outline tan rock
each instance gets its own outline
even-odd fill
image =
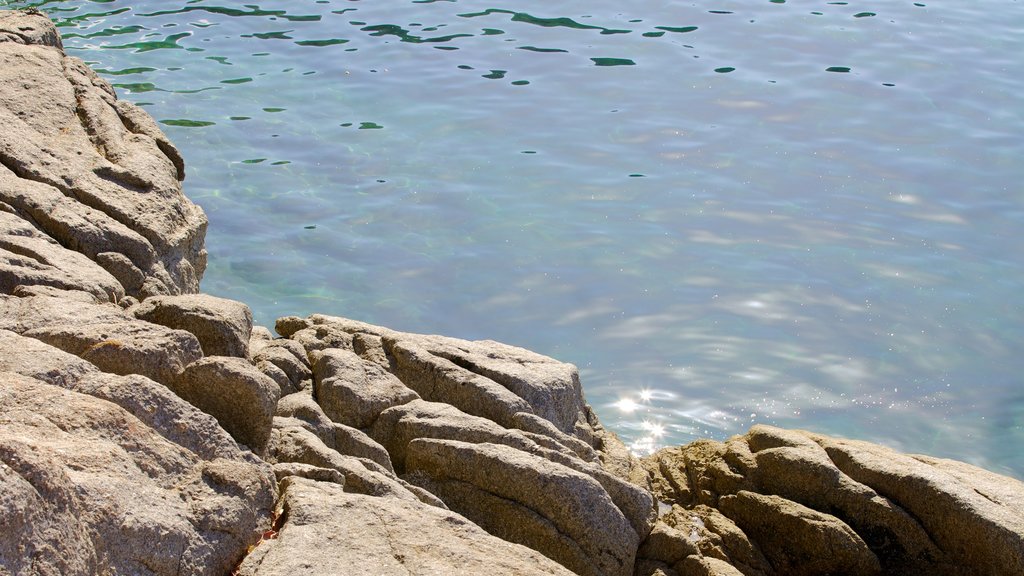
[[[597,480],[566,467],[507,446],[492,444],[472,444],[450,440],[418,439],[408,444],[406,461],[407,477],[440,497],[451,509],[463,514],[493,534],[511,541],[521,543],[543,553],[579,574],[598,575],[631,574],[640,538]]]
[[[571,572],[533,550],[495,538],[458,514],[413,501],[372,497],[347,493],[338,485],[290,477],[285,483],[280,504],[285,522],[276,538],[261,543],[243,563],[239,571],[240,576],[290,576],[332,574],[364,575],[401,574],[428,576],[443,574],[484,574],[498,576],[571,576]]]
[[[120,299],[119,289],[133,295],[196,292],[207,254],[202,246],[206,225],[205,214],[183,196],[179,181],[184,172],[180,156],[149,116],[131,104],[118,101],[112,88],[78,59],[64,55],[54,25],[44,16],[6,12],[0,30],[0,109],[0,199],[22,218],[35,222],[40,231],[101,265],[107,277],[99,284],[84,277],[84,263],[68,266],[73,258],[47,253],[39,242],[15,241],[22,260],[0,253],[0,286],[12,283],[11,276],[20,276],[19,284],[38,284],[109,292],[109,300]],[[121,282],[113,292],[104,284],[115,277]],[[140,287],[138,272],[145,277]],[[40,265],[33,272],[32,260]],[[18,189],[31,190],[29,196]]]
[[[44,235],[13,214],[0,210],[0,292],[9,294],[19,285],[42,285],[68,290],[85,290],[103,301],[115,302],[124,295],[124,289],[112,275],[87,257],[63,247],[54,240]],[[0,172],[6,170],[0,165]]]
[[[277,418],[285,418],[298,421],[299,425],[314,433],[325,445],[341,454],[372,460],[390,472],[395,472],[388,451],[367,434],[356,428],[332,422],[312,398],[307,389],[298,393],[286,396],[279,401],[276,412]]]
[[[777,573],[804,576],[841,573],[853,576],[881,574],[881,566],[877,558],[854,530],[833,516],[819,512],[781,497],[740,491],[736,494],[722,497],[719,502],[719,510],[736,522],[743,531],[759,543],[761,549]]]
[[[333,421],[361,429],[370,426],[380,413],[388,408],[414,400],[419,396],[407,387],[397,378],[375,363],[364,360],[351,351],[336,349],[321,350],[311,353],[314,396],[325,412]]]
[[[249,345],[252,329],[252,314],[248,306],[240,302],[203,294],[190,294],[173,296],[152,296],[130,311],[136,318],[171,328],[186,331],[196,336],[205,356],[224,356],[248,358]]]
[[[285,380],[282,384],[282,391],[287,390],[291,393],[302,389],[311,383],[312,379],[311,366],[304,348],[295,340],[281,339],[260,340],[252,339],[250,343],[250,358],[257,366],[283,375]]]
[[[415,500],[419,500],[419,493],[411,490],[406,484],[383,467],[370,460],[343,455],[331,449],[314,434],[300,426],[285,426],[281,428],[275,428],[268,454],[275,463],[297,463],[338,471],[345,479],[346,491],[381,497]]]
[[[1,373],[0,382],[0,476],[5,536],[0,541],[0,571],[11,573],[55,573],[66,574],[133,573],[176,575],[183,573],[220,575],[228,572],[265,528],[274,492],[273,481],[265,464],[226,459],[206,460],[163,437],[113,403],[11,373]]]
[[[167,385],[175,381],[186,366],[200,359],[203,355],[198,342],[190,333],[140,321],[126,319],[113,323],[81,324],[60,324],[25,331],[24,335],[39,340],[85,359],[104,371],[119,375],[140,374]]]
[[[258,454],[262,454],[269,439],[272,421],[281,391],[275,382],[260,372],[245,359],[225,357],[206,357],[190,364],[168,385],[177,394],[203,411],[213,416],[232,437]]]

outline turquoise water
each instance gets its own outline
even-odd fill
[[[59,21],[68,51],[92,64],[127,98],[146,106],[188,159],[186,192],[208,212],[210,263],[203,290],[248,302],[263,325],[282,315],[326,312],[411,331],[508,342],[575,363],[601,420],[641,452],[702,437],[724,438],[759,422],[873,440],[903,450],[961,459],[1024,479],[1024,255],[1024,103],[1024,3],[1016,0],[848,2],[802,1],[637,2],[299,1],[235,5],[200,0],[0,2],[3,7],[38,6]]]

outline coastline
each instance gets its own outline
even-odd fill
[[[274,334],[253,325],[245,304],[198,293],[205,262],[205,215],[181,191],[186,163],[147,113],[122,100],[80,60],[64,55],[56,28],[41,14],[0,11],[0,114],[5,126],[0,142],[0,289],[4,426],[0,443],[8,532],[0,546],[0,566],[12,573],[125,573],[186,574],[372,573],[404,569],[416,573],[738,574],[1024,573],[1024,483],[958,462],[902,454],[871,444],[761,426],[725,442],[699,441],[637,460],[597,419],[587,404],[575,366],[501,343],[403,333],[338,317],[280,318]]]

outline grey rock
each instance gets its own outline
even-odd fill
[[[362,359],[353,352],[337,349],[329,349],[311,353],[313,368],[314,396],[325,412],[333,421],[361,429],[370,426],[381,411],[396,405],[403,404],[418,398],[417,394],[408,388],[397,378],[376,364]]]
[[[413,501],[377,498],[347,493],[339,485],[292,477],[285,481],[281,500],[282,516],[287,519],[275,539],[265,541],[241,564],[239,576],[291,576],[321,574],[348,574],[352,575],[407,574],[421,576],[444,574],[474,574],[530,576],[549,575],[572,576],[568,570],[530,549],[495,538],[458,514]]]
[[[125,289],[132,295],[196,292],[207,258],[202,245],[207,222],[203,212],[183,196],[179,180],[184,175],[180,155],[148,115],[130,103],[118,101],[112,88],[79,60],[64,55],[55,26],[42,16],[11,12],[4,14],[0,40],[0,121],[5,127],[0,134],[0,198],[17,216],[38,226],[40,235],[51,237],[72,252],[78,252],[104,273],[103,282],[80,283],[86,270],[83,263],[44,250],[40,242],[13,241],[22,259],[0,253],[0,286],[12,283],[12,276],[20,277],[19,284],[39,284],[108,292],[107,300],[118,300]],[[126,284],[110,291],[107,281],[115,277]],[[140,287],[139,272],[146,276]],[[122,254],[127,260],[110,255]]]
[[[273,480],[265,464],[226,459],[206,460],[161,436],[115,404],[12,373],[0,373],[0,421],[0,476],[5,535],[0,541],[0,571],[17,574],[26,573],[94,574],[107,573],[167,574],[224,574],[231,570],[266,525],[274,493]]]
[[[346,491],[381,497],[387,497],[412,500],[419,500],[418,495],[408,489],[406,485],[386,469],[372,461],[355,457],[342,455],[325,444],[313,433],[300,426],[286,426],[274,429],[268,455],[275,463],[298,463],[337,471],[344,476]]]
[[[226,357],[206,357],[192,363],[168,385],[180,396],[201,410],[213,416],[232,437],[258,454],[262,454],[269,439],[272,421],[280,394],[280,390],[276,383],[243,359]]]
[[[496,444],[472,444],[450,440],[416,439],[407,446],[406,468],[411,479],[438,496],[452,509],[464,515],[495,535],[537,550],[581,575],[630,575],[640,539],[629,522],[611,500],[601,485],[591,477],[566,467],[510,447]]]
[[[136,318],[175,329],[188,331],[197,337],[205,356],[224,356],[247,358],[252,328],[252,314],[248,306],[240,302],[203,294],[190,294],[171,296],[155,296],[148,298],[130,311]]]

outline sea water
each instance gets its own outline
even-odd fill
[[[277,1],[243,4],[201,0],[0,2],[2,8],[37,6],[58,21],[67,51],[93,65],[124,97],[144,106],[182,151],[189,166],[185,192],[209,214],[207,292],[248,302],[261,325],[284,315],[333,314],[409,331],[504,341],[578,365],[588,399],[604,422],[640,453],[702,437],[722,439],[760,422],[870,440],[906,451],[956,458],[1024,478],[1024,239],[1024,4],[1020,0],[843,2],[814,0],[485,2],[463,0]]]

